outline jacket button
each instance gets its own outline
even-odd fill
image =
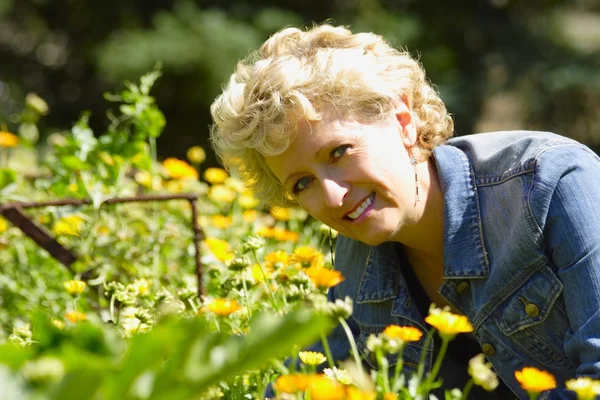
[[[470,285],[468,281],[462,281],[456,285],[456,293],[460,295],[468,293],[470,289]]]
[[[528,316],[532,317],[536,317],[538,316],[540,311],[538,306],[532,303],[530,303],[525,306],[525,311]]]
[[[495,353],[495,349],[492,345],[488,343],[484,343],[482,346],[482,350],[485,355],[488,356],[493,356]]]

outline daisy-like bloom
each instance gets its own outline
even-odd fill
[[[212,312],[219,316],[223,317],[228,316],[233,313],[240,310],[241,308],[240,304],[235,300],[227,299],[223,299],[222,298],[213,300],[208,306],[208,309]]]
[[[404,342],[412,342],[420,340],[423,334],[418,328],[407,326],[389,325],[384,329],[383,334],[391,339],[396,339],[401,340]]]
[[[224,169],[220,168],[216,168],[212,167],[206,169],[203,175],[205,180],[213,185],[217,184],[221,184],[225,182],[229,175]]]
[[[205,151],[202,147],[198,146],[194,146],[189,148],[186,154],[187,157],[190,162],[194,164],[200,164],[205,161],[206,157],[206,153]]]
[[[279,228],[275,228],[274,231],[274,236],[276,240],[281,241],[297,242],[299,238],[299,233],[294,231],[291,231]]]
[[[87,316],[83,313],[78,311],[70,311],[65,313],[64,317],[71,322],[74,323],[87,320]]]
[[[289,221],[291,217],[291,213],[289,208],[281,207],[273,207],[275,208],[271,208],[270,213],[272,217],[279,221]]]
[[[302,362],[307,365],[312,366],[317,366],[325,362],[327,359],[323,354],[319,352],[307,351],[303,351],[299,352],[299,357]]]
[[[217,185],[211,186],[209,190],[207,195],[209,199],[215,202],[220,203],[224,203],[228,204],[233,202],[236,197],[236,192],[232,189],[224,185],[219,184]]]
[[[492,369],[491,364],[485,362],[485,356],[482,354],[478,354],[469,361],[468,368],[468,373],[472,378],[474,383],[487,391],[492,391],[496,389],[499,383],[498,378],[496,374]]]
[[[230,250],[229,243],[223,240],[213,237],[209,237],[204,240],[204,242],[216,258],[221,261],[224,262],[228,261],[234,258],[234,254]]]
[[[216,227],[221,229],[225,229],[231,226],[232,224],[232,217],[230,216],[218,215],[214,215],[212,216],[211,217],[211,224]]]
[[[397,400],[398,398],[397,394],[388,392],[383,395],[383,400]]]
[[[19,137],[7,131],[3,130],[1,131],[0,132],[0,147],[9,148],[17,147],[20,141]]]
[[[446,309],[442,309],[432,306],[429,311],[429,315],[425,319],[426,322],[437,329],[441,337],[448,339],[452,339],[459,333],[467,333],[473,331],[473,327],[465,316],[454,314]]]
[[[300,246],[295,249],[291,257],[291,261],[299,263],[302,268],[307,268],[314,266],[322,266],[321,262],[323,258],[322,253],[310,246]]]
[[[279,250],[270,253],[265,256],[265,268],[269,270],[273,270],[280,269],[285,267],[289,264],[290,258],[288,253],[284,251]]]
[[[259,229],[258,229],[256,233],[264,238],[268,238],[266,239],[273,238],[275,235],[275,229],[272,227],[263,227]]]
[[[139,278],[141,279],[136,279],[131,285],[135,292],[139,295],[143,295],[147,294],[149,290],[152,285],[152,281],[144,278]]]
[[[322,290],[330,288],[342,282],[344,279],[343,275],[339,271],[321,267],[311,267],[306,270],[307,275],[316,287]]]
[[[328,378],[336,380],[342,384],[347,385],[351,385],[352,383],[349,372],[347,370],[343,369],[339,369],[336,367],[332,368],[334,369],[326,368],[322,371]]]
[[[555,388],[557,387],[556,381],[553,375],[545,371],[532,367],[526,367],[519,371],[515,371],[515,376],[521,387],[524,390],[531,394],[535,394]]]
[[[279,393],[286,393],[293,394],[291,393],[304,392],[308,388],[311,383],[311,381],[314,377],[314,375],[297,374],[292,374],[288,375],[283,375],[277,378],[274,384],[274,389]]]
[[[54,225],[52,229],[55,235],[64,235],[79,236],[82,224],[83,224],[84,220],[83,218],[77,215],[70,215],[60,218]]]
[[[164,160],[163,165],[167,173],[171,178],[176,179],[198,179],[199,175],[197,170],[186,162],[182,160],[175,158],[171,157]]]
[[[68,293],[73,296],[81,294],[83,292],[87,285],[84,281],[78,280],[71,280],[64,282],[64,286]]]
[[[577,400],[593,400],[597,398],[600,394],[600,380],[596,380],[589,377],[579,377],[576,379],[570,379],[565,382],[567,389],[574,391],[577,395]]]

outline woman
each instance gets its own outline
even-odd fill
[[[290,27],[272,36],[258,52],[239,64],[228,85],[210,108],[215,122],[211,135],[216,152],[226,165],[237,168],[261,198],[271,205],[297,205],[341,234],[338,240],[335,266],[347,279],[329,292],[330,299],[350,297],[355,301],[351,323],[366,361],[374,365],[365,343],[368,336],[391,324],[415,326],[427,331],[423,318],[431,301],[467,316],[475,328],[472,339],[466,337],[464,346],[483,351],[507,387],[519,398],[528,398],[514,377],[514,372],[528,365],[551,372],[561,386],[569,378],[585,375],[600,378],[600,215],[594,209],[600,202],[600,158],[578,142],[550,133],[518,131],[481,134],[451,139],[454,125],[437,93],[430,86],[420,65],[408,54],[394,49],[379,36],[368,33],[353,34],[345,28],[323,25],[304,32]],[[404,351],[406,373],[417,364],[421,351],[426,351],[428,367],[433,357],[434,345],[424,348],[424,339]],[[348,356],[348,343],[338,328],[330,338],[337,359]],[[559,389],[545,393],[544,398],[569,399],[568,391]],[[448,367],[444,383],[458,379]],[[463,350],[448,359],[459,363]]]

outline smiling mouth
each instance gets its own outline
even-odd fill
[[[352,212],[343,217],[346,219],[352,221],[356,219],[362,215],[369,207],[373,202],[375,197],[375,193],[373,192]]]

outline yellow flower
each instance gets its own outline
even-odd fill
[[[234,190],[223,185],[215,185],[210,187],[208,194],[209,199],[218,203],[232,203],[236,197],[236,193]]]
[[[170,157],[163,161],[163,166],[167,173],[171,178],[176,179],[198,179],[198,171],[193,167],[184,161],[179,159]]]
[[[6,231],[8,229],[9,225],[7,221],[4,218],[0,217],[0,233],[2,233]]]
[[[318,266],[322,266],[323,262],[323,255],[319,251],[312,247],[308,246],[300,246],[295,249],[292,255],[292,261],[299,263],[301,267],[306,268]]]
[[[308,390],[311,400],[342,400],[346,398],[346,394],[343,386],[334,380],[330,379],[323,375],[319,375],[314,377],[310,380],[310,384]]]
[[[227,177],[223,183],[227,188],[233,189],[236,193],[240,194],[245,193],[250,191],[251,193],[251,190],[247,188],[243,181],[235,177]]]
[[[230,260],[235,256],[230,250],[229,243],[223,240],[213,237],[209,237],[204,240],[204,242],[217,259],[223,262]]]
[[[465,316],[454,314],[446,309],[443,310],[433,306],[429,309],[429,314],[425,319],[426,322],[436,328],[441,336],[447,339],[451,339],[459,333],[473,332],[473,328],[471,324]]]
[[[288,208],[278,207],[274,207],[276,208],[271,208],[270,213],[276,220],[281,221],[289,221],[291,216],[290,209]]]
[[[521,370],[515,372],[515,376],[523,389],[529,393],[540,393],[544,391],[556,388],[556,381],[553,375],[545,371],[532,367],[526,367]]]
[[[257,219],[258,215],[258,212],[255,210],[246,210],[242,212],[242,218],[244,222],[249,223],[253,222]]]
[[[84,313],[77,311],[70,311],[65,313],[65,318],[73,323],[76,323],[82,321],[86,321],[87,317]]]
[[[259,264],[253,264],[251,268],[251,273],[253,278],[258,282],[264,282],[265,280],[265,276],[266,274],[266,278],[270,278],[271,277],[269,273],[269,271],[263,269],[261,272],[261,268]],[[263,270],[265,274],[263,275]]]
[[[208,309],[212,312],[219,316],[223,317],[228,316],[233,313],[241,309],[241,307],[236,300],[224,299],[221,298],[213,300],[208,306]]]
[[[189,161],[194,164],[200,164],[205,161],[206,157],[206,153],[204,149],[202,147],[198,146],[193,146],[188,149],[187,154],[186,154]]]
[[[257,234],[265,238],[273,238],[275,235],[275,229],[272,227],[263,227],[259,229],[258,228]]]
[[[274,384],[274,389],[279,393],[286,393],[290,394],[298,392],[304,392],[309,386],[315,375],[295,374],[291,374],[289,375],[283,375],[277,378]]]
[[[599,394],[600,396],[600,380],[596,380],[589,377],[579,377],[576,379],[570,379],[565,382],[567,389],[574,391],[577,395],[577,400],[592,400],[596,399]]]
[[[218,228],[224,229],[230,227],[232,224],[232,216],[214,215],[212,216],[211,217],[211,221],[212,225]]]
[[[137,183],[142,186],[147,188],[151,188],[152,186],[152,182],[153,178],[151,173],[147,171],[139,171],[135,174],[134,178]]]
[[[317,288],[322,289],[327,289],[332,287],[338,284],[344,280],[343,275],[339,271],[321,267],[311,267],[306,270],[307,275]]]
[[[383,399],[384,400],[397,400],[398,398],[397,394],[388,392],[384,394]]]
[[[404,342],[412,342],[420,340],[423,334],[422,331],[417,328],[408,326],[389,325],[384,329],[383,334],[391,339],[398,339]]]
[[[270,253],[265,256],[265,268],[271,270],[279,269],[284,267],[288,265],[289,261],[289,254],[284,251],[278,250]]]
[[[70,215],[60,218],[54,225],[52,229],[55,235],[64,235],[79,236],[82,224],[83,224],[84,220],[83,218],[77,215]]]
[[[64,281],[64,286],[67,291],[70,295],[78,295],[82,293],[86,287],[87,285],[84,281],[78,280],[70,280],[65,282]]]
[[[20,141],[19,137],[9,132],[5,131],[0,131],[0,147],[8,148],[17,147]]]
[[[207,168],[204,173],[204,179],[208,182],[212,184],[221,184],[225,182],[229,175],[224,169],[220,168],[216,168],[212,167],[213,168]]]
[[[299,357],[302,362],[307,365],[312,366],[317,366],[325,362],[327,359],[323,354],[319,352],[307,351],[303,351],[299,352]]]
[[[260,203],[259,199],[253,196],[252,192],[247,191],[243,193],[238,197],[238,202],[241,207],[245,209],[252,209],[258,206]]]

